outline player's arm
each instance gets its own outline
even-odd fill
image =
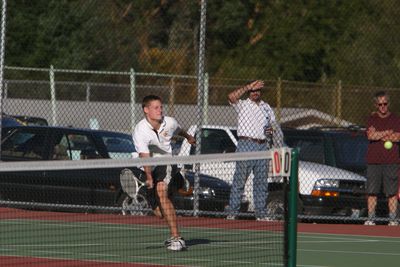
[[[393,134],[393,130],[377,131],[374,126],[369,126],[367,130],[367,136],[368,140],[378,141],[379,140],[390,140],[389,137]]]
[[[387,136],[382,139],[384,141],[399,142],[400,140],[400,133],[398,132],[393,132],[393,133]]]
[[[238,102],[243,95],[247,92],[252,90],[256,90],[260,89],[264,86],[264,82],[260,80],[257,80],[253,82],[235,90],[228,94],[228,99],[230,103],[234,104]]]
[[[181,129],[178,131],[178,135],[183,137],[186,138],[189,143],[189,144],[194,145],[196,144],[196,141],[194,137],[186,132],[185,130]]]
[[[136,127],[134,132],[133,135],[132,135],[136,151],[138,152],[140,158],[149,158],[151,155],[149,149],[149,145],[150,141],[148,137],[144,134],[139,132],[141,131]],[[146,184],[148,188],[152,188],[153,186],[153,180],[152,175],[151,166],[145,166],[143,167],[146,177]]]
[[[153,179],[152,175],[151,166],[145,166],[143,167],[146,177],[146,184],[149,189],[153,187]],[[139,153],[139,157],[142,158],[148,158],[150,157],[150,153]]]

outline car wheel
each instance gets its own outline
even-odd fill
[[[285,212],[284,207],[284,203],[283,192],[281,191],[274,191],[276,192],[271,192],[268,194],[267,205],[266,210],[267,208],[267,214],[270,216],[275,217],[281,219],[283,218]],[[297,198],[297,208],[298,214],[302,213],[303,207],[303,206],[302,202],[300,198]]]
[[[284,214],[284,209],[283,192],[281,191],[277,191],[279,192],[270,192],[268,196],[267,203],[267,208],[266,206],[268,216],[271,216],[277,218],[282,218]]]
[[[122,202],[122,214],[125,215],[148,215],[151,213],[150,210],[150,206],[147,201],[145,197],[139,194],[138,194],[135,200],[129,196],[126,196],[124,200]]]

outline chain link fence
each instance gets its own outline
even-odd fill
[[[3,1],[2,20],[8,22],[3,24],[5,61],[3,67],[1,112],[10,115],[40,117],[46,119],[50,125],[111,130],[130,134],[137,122],[143,118],[141,100],[145,95],[154,94],[161,96],[164,101],[165,113],[176,118],[185,130],[200,124],[236,131],[237,115],[227,100],[228,93],[256,79],[265,80],[262,98],[271,105],[280,124],[285,128],[302,129],[336,127],[365,126],[367,116],[374,110],[372,98],[375,91],[386,90],[391,96],[391,110],[400,112],[400,90],[398,86],[398,38],[393,34],[388,37],[384,33],[397,33],[398,12],[395,1],[370,1],[366,5],[361,1],[314,3],[290,3],[286,1],[130,1],[121,0],[111,1],[88,0],[84,1]],[[332,158],[336,152],[331,142],[329,150],[325,145],[306,161],[320,162],[320,174],[327,165],[333,168],[329,176],[334,180],[342,180],[339,170],[347,169],[334,161],[321,161],[321,155]],[[342,214],[347,219],[361,219],[367,203],[360,205],[345,204],[347,211]],[[365,181],[365,170],[346,168],[354,173],[362,175],[348,185],[348,190],[355,190],[361,186],[358,181]],[[339,220],[332,214],[304,214],[304,218]],[[315,182],[304,173],[299,175],[299,179]],[[303,141],[312,139],[312,132]],[[307,187],[318,187],[314,183]]]

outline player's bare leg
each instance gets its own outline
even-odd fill
[[[168,196],[167,187],[165,183],[164,182],[160,182],[158,183],[157,184],[157,193],[160,200],[160,201],[162,212],[169,226],[171,234],[174,237],[179,237],[179,234],[177,224],[176,214],[175,209],[171,201]]]
[[[161,211],[160,207],[156,207],[153,211],[153,212],[155,215],[157,217],[161,219],[163,218],[163,215]]]
[[[388,198],[389,219],[389,221],[388,226],[398,226],[399,224],[398,220],[397,219],[397,212],[398,204],[397,195],[395,195]]]
[[[369,195],[367,201],[368,199],[368,215],[374,215],[375,213],[377,202],[377,196],[371,195]]]

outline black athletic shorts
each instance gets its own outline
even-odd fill
[[[153,183],[153,188],[147,190],[146,198],[153,210],[160,206],[160,202],[157,192],[156,194],[156,189],[157,183],[163,181],[166,176],[167,166],[158,166],[152,171]],[[170,199],[173,200],[173,196],[174,196],[178,189],[182,188],[184,185],[184,179],[176,165],[173,165],[171,172],[171,179],[168,186],[168,194]]]
[[[398,164],[369,164],[367,167],[367,183],[366,188],[368,194],[373,195],[380,194],[382,185],[383,184],[384,193],[388,198],[397,194],[398,186]]]

